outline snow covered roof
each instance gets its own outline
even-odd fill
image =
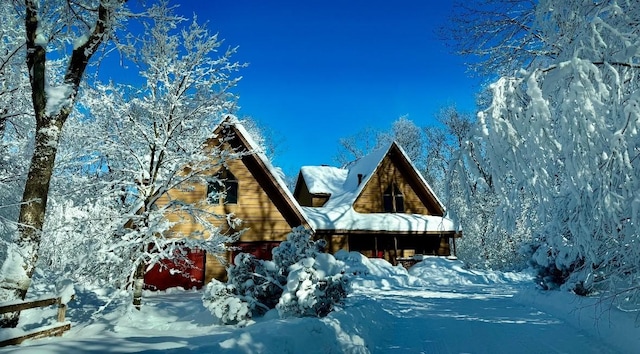
[[[344,168],[325,166],[302,166],[300,173],[305,182],[310,193],[331,196],[326,204],[319,208],[301,207],[286,185],[282,171],[272,165],[259,145],[253,139],[250,134],[236,117],[229,115],[223,123],[233,128],[239,138],[268,174],[289,205],[303,222],[316,231],[326,230],[357,231],[401,232],[414,233],[424,232],[431,233],[459,231],[452,220],[442,216],[398,213],[358,213],[353,208],[353,204],[384,159],[392,150],[397,151],[413,170],[418,179],[435,201],[437,207],[444,211],[444,208],[422,176],[417,171],[402,148],[394,142],[385,148],[379,149],[351,163]]]
[[[319,207],[302,207],[313,229],[317,231],[321,230],[344,231],[354,232],[359,231],[414,233],[424,232],[429,233],[448,232],[455,232],[459,230],[453,221],[446,217],[427,215],[396,213],[369,213],[365,214],[356,212],[351,205],[344,204],[333,208]]]
[[[459,230],[452,220],[442,216],[396,213],[359,213],[354,210],[353,205],[385,157],[394,149],[410,166],[419,182],[433,199],[437,208],[444,212],[444,207],[424,178],[419,173],[402,148],[393,141],[389,146],[377,150],[349,164],[344,168],[339,168],[327,166],[308,166],[302,167],[300,173],[310,193],[330,195],[329,200],[321,207],[302,207],[311,225],[316,231],[321,230],[383,231],[396,232],[454,232]]]
[[[329,209],[343,205],[349,205],[353,204],[371,176],[386,154],[389,149],[381,148],[351,163],[344,168],[340,168],[328,166],[305,166],[301,168],[301,174],[311,194],[330,194],[330,199],[323,207]]]
[[[315,194],[333,194],[331,195],[339,194],[347,177],[348,170],[330,166],[303,166],[300,171],[306,183],[310,193]]]

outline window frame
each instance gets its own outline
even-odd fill
[[[232,172],[227,169],[222,169],[213,176],[215,177],[207,181],[207,190],[206,199],[209,204],[218,205],[233,205],[238,204],[239,198],[239,181]],[[215,192],[214,196],[210,195]]]
[[[388,213],[405,213],[404,195],[399,188],[397,183],[393,182],[388,185],[388,187],[383,191],[382,200],[382,204],[383,212]]]

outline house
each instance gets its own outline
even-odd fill
[[[394,263],[399,259],[417,254],[448,256],[455,252],[455,238],[461,236],[451,219],[446,218],[443,205],[401,148],[394,142],[386,148],[375,151],[344,168],[325,166],[310,166],[302,167],[293,193],[289,191],[280,173],[265,156],[239,121],[233,117],[228,117],[216,129],[207,144],[231,151],[247,151],[241,158],[229,160],[222,166],[207,173],[220,179],[168,192],[169,198],[187,203],[201,203],[206,200],[211,214],[224,215],[231,214],[243,221],[237,230],[243,230],[238,241],[232,245],[237,249],[224,255],[225,262],[230,263],[238,251],[250,253],[265,259],[271,259],[271,250],[284,240],[293,227],[302,226],[312,230],[317,238],[324,238],[328,243],[328,251],[335,252],[341,249],[362,252],[365,256],[385,258]],[[213,278],[222,279],[226,277],[225,266],[214,256],[191,250],[189,256],[195,266],[190,267],[167,260],[164,265],[191,275],[186,277],[156,266],[145,275],[145,282],[159,289],[180,285],[184,287],[201,286]],[[199,229],[197,222],[183,216],[170,214],[166,217],[175,224],[170,232],[188,234]],[[215,191],[226,191],[221,197],[216,197]],[[227,220],[220,220],[220,225],[225,225]]]
[[[186,203],[198,203],[207,200],[207,211],[217,215],[233,214],[234,218],[241,220],[238,230],[243,230],[238,241],[231,246],[264,258],[270,258],[272,249],[285,239],[292,228],[299,226],[310,227],[299,204],[295,200],[286,185],[281,174],[269,161],[239,121],[234,117],[228,116],[215,130],[213,136],[206,144],[210,146],[218,146],[227,151],[246,152],[238,159],[230,159],[216,169],[207,172],[212,176],[219,177],[206,184],[202,183],[178,190],[170,190],[167,195],[159,200],[158,204],[166,203],[168,198]],[[177,264],[170,260],[163,262],[169,269],[157,265],[145,274],[145,283],[157,289],[164,289],[172,286],[199,287],[213,279],[222,279],[226,277],[226,268],[215,255],[203,254],[195,250],[190,250],[189,258],[194,266],[188,267],[183,263]],[[193,219],[179,215],[167,214],[167,220],[176,223],[168,233],[188,235],[199,229],[199,225]],[[237,250],[224,254],[225,262],[231,262]],[[228,227],[227,220],[223,218],[219,222],[221,227]],[[186,277],[171,269],[178,269],[190,276]],[[222,192],[226,192],[219,198],[213,191]]]
[[[369,257],[385,258],[395,264],[399,259],[411,257],[417,254],[447,256],[455,253],[455,238],[462,236],[453,221],[445,217],[445,209],[431,188],[412,163],[404,151],[397,143],[393,142],[388,147],[377,150],[353,162],[344,168],[325,166],[307,166],[301,168],[293,195],[300,204],[316,236],[326,239],[330,252],[341,250],[358,251]]]

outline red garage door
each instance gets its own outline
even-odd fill
[[[204,285],[205,273],[205,252],[202,250],[188,250],[187,258],[190,261],[174,259],[166,259],[153,266],[144,276],[145,288],[151,290],[165,290],[172,287],[180,287],[187,289],[195,288],[199,289]]]

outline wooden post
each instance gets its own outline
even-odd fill
[[[456,257],[457,257],[456,240],[456,234],[454,234],[453,238],[452,236],[453,250],[453,256]]]
[[[59,322],[63,322],[65,321],[65,317],[67,306],[67,305],[62,303],[61,300],[61,298],[58,298],[58,310],[57,321]]]
[[[54,305],[58,304],[58,313],[57,318],[59,322],[64,322],[67,307],[66,304],[62,304],[61,298],[49,298],[31,301],[24,301],[19,303],[8,305],[0,305],[0,314]],[[2,340],[0,340],[0,347],[19,344],[28,339],[40,338],[50,336],[60,336],[71,328],[71,323],[64,323],[54,326],[50,326],[46,329],[37,329],[29,332],[21,336]]]
[[[378,247],[377,236],[374,236],[374,258],[378,258]]]
[[[398,245],[397,236],[394,236],[394,255],[392,263],[394,266],[397,265],[398,251]]]

